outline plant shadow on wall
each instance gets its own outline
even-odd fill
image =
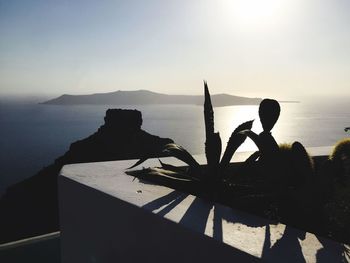
[[[300,240],[306,239],[306,232],[287,226],[280,237],[276,239],[276,230],[270,230],[274,228],[269,220],[253,216],[247,216],[246,212],[235,211],[226,206],[221,205],[213,202],[208,202],[196,197],[192,197],[191,204],[180,220],[179,223],[199,233],[205,233],[208,229],[208,221],[211,211],[213,216],[212,225],[212,237],[222,243],[224,239],[223,226],[225,224],[234,225],[236,230],[244,231],[244,237],[254,239],[257,244],[261,245],[260,258],[267,261],[300,262],[306,262],[300,243]],[[143,208],[164,217],[186,198],[190,198],[188,194],[182,193],[177,191],[173,191],[168,194],[152,201],[144,205]],[[316,262],[344,262],[345,253],[349,253],[346,247],[341,244],[330,242],[326,239],[322,238],[317,239],[323,247],[317,251],[316,258]],[[245,244],[250,250],[251,244],[243,243],[239,238],[237,246],[241,246]],[[257,238],[257,231],[264,237],[259,244],[259,238]],[[334,252],[329,254],[328,248]]]
[[[334,231],[328,227],[329,219],[325,214],[325,208],[332,194],[329,188],[333,184],[334,172],[318,172],[324,170],[322,165],[312,159],[300,142],[278,145],[271,132],[280,115],[280,105],[276,100],[264,99],[259,105],[259,117],[263,130],[259,135],[251,131],[253,120],[242,123],[232,132],[224,152],[221,157],[222,147],[219,133],[214,131],[214,114],[207,83],[204,82],[204,113],[206,140],[205,145],[205,153],[208,165],[200,165],[189,152],[182,147],[174,143],[166,145],[164,152],[188,164],[188,166],[176,166],[160,161],[160,167],[151,167],[140,170],[129,170],[143,163],[146,159],[141,159],[126,172],[127,174],[161,184],[204,199],[222,204],[264,217],[275,222],[279,222],[320,235],[330,237],[339,241],[350,243],[348,229],[341,229],[344,231]],[[252,154],[245,162],[237,163],[230,163],[234,154],[239,147],[248,137],[258,146],[258,151]],[[347,217],[350,212],[345,210]]]

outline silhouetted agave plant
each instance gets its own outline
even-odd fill
[[[247,137],[247,131],[250,131],[254,120],[248,121],[243,123],[236,128],[231,135],[224,153],[220,161],[222,146],[221,139],[219,133],[214,131],[214,113],[207,83],[204,81],[204,93],[205,97],[204,104],[204,114],[206,139],[205,144],[205,152],[208,166],[206,170],[201,169],[200,165],[193,157],[190,153],[181,146],[174,143],[167,144],[163,152],[188,164],[188,168],[185,169],[167,164],[160,161],[162,168],[147,168],[142,171],[147,174],[164,176],[170,178],[180,180],[199,181],[216,184],[222,181],[225,169],[227,168],[234,154],[240,145],[244,142]],[[129,168],[133,168],[145,161],[147,159],[141,159],[134,165]]]

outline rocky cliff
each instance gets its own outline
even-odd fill
[[[43,169],[33,176],[9,188],[0,201],[0,243],[2,243],[59,230],[57,187],[57,176],[63,165],[71,163],[101,161],[129,159],[135,159],[145,157],[151,157],[162,156],[162,150],[165,144],[171,143],[173,140],[158,137],[150,134],[141,129],[142,121],[141,111],[133,110],[109,109],[106,113],[104,126],[103,124],[96,133],[84,139],[71,144],[70,149],[64,155],[60,157],[51,165]]]

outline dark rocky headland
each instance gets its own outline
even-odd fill
[[[57,176],[63,165],[73,163],[130,159],[136,159],[144,157],[153,157],[164,156],[162,150],[166,144],[173,142],[171,139],[163,138],[152,135],[141,129],[142,121],[141,111],[133,110],[109,109],[106,113],[104,126],[103,124],[96,133],[84,139],[78,141],[71,144],[70,149],[62,156],[56,159],[54,163],[44,168],[35,175],[8,188],[6,192],[0,201],[0,243],[8,242],[24,238],[56,231],[59,231],[58,201],[57,192]]]

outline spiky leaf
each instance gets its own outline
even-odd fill
[[[214,114],[209,91],[208,86],[206,81],[204,81],[204,92],[205,96],[204,105],[204,116],[205,122],[206,138],[212,134],[214,133]]]
[[[199,163],[194,159],[190,153],[181,146],[174,143],[170,143],[170,144],[165,145],[165,150],[164,148],[163,152],[168,154],[184,162],[190,166],[193,170],[198,170],[200,167]]]
[[[252,127],[254,119],[241,124],[235,129],[231,135],[227,144],[227,146],[221,161],[220,166],[221,168],[225,168],[230,162],[233,155],[238,148],[245,140],[247,136],[243,131],[249,131]]]
[[[147,160],[149,158],[142,158],[135,163],[135,164],[130,167],[127,168],[127,170],[134,168]]]
[[[261,143],[259,135],[258,135],[254,132],[250,130],[244,130],[239,133],[246,135],[248,137],[255,143],[259,150],[261,150]]]
[[[204,92],[205,96],[204,103],[204,112],[205,128],[206,134],[205,151],[208,165],[212,175],[216,174],[216,171],[220,160],[221,150],[222,145],[221,144],[221,139],[218,133],[214,133],[214,113],[212,105],[209,91],[208,86],[206,82],[204,82]]]
[[[262,154],[258,151],[255,152],[248,157],[245,162],[245,163],[249,163],[247,164],[255,162],[260,156]]]
[[[162,168],[168,170],[176,171],[180,171],[180,168],[176,166],[168,164],[163,162],[159,159],[158,159],[160,163]]]
[[[198,170],[194,171],[191,170],[191,168],[185,167],[180,167],[164,163],[159,159],[160,164],[163,169],[168,170],[182,174],[186,174],[188,177],[193,179],[194,180],[199,180],[201,179],[201,175]]]
[[[188,182],[193,181],[198,179],[192,177],[185,173],[182,173],[165,169],[157,167],[151,167],[144,169],[135,171],[131,171],[125,172],[129,175],[137,177],[143,177],[145,178],[154,176],[158,177],[162,177],[179,181],[183,181]]]

